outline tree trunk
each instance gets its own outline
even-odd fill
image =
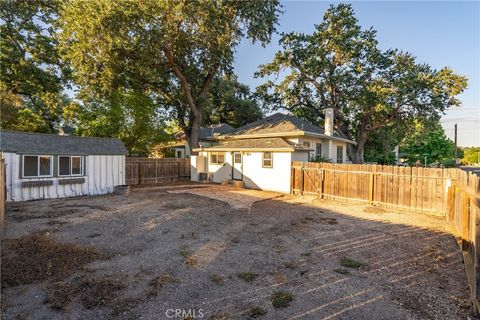
[[[193,115],[193,118],[191,123],[190,132],[190,136],[186,135],[188,139],[190,148],[191,154],[197,154],[192,151],[192,150],[199,147],[199,136],[201,120],[201,112]]]
[[[364,138],[360,138],[357,142],[357,145],[353,145],[349,144],[347,148],[347,152],[352,162],[356,164],[360,164],[364,162],[364,150],[367,139],[366,137],[362,137]]]

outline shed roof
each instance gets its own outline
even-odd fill
[[[307,151],[312,150],[302,145],[301,145],[290,142],[282,138],[276,137],[270,138],[260,138],[244,139],[224,140],[220,140],[219,144],[214,145],[206,148],[202,148],[194,149],[194,151],[263,151]]]
[[[54,134],[34,133],[21,132],[6,130],[0,130],[0,150],[4,152],[10,152],[22,154],[42,154],[49,155],[53,154],[66,155],[126,155],[127,151],[123,143],[119,139],[91,137],[63,136]]]

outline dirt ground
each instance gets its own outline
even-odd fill
[[[126,196],[111,195],[39,201],[10,204],[8,208],[6,238],[2,245],[2,312],[5,319],[245,319],[253,318],[272,319],[466,319],[470,316],[467,284],[460,251],[454,237],[447,232],[444,221],[437,218],[376,208],[278,194],[247,191],[218,186],[176,186],[134,189]]]

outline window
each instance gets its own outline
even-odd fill
[[[316,143],[316,155],[317,157],[321,157],[322,155],[322,144],[320,143]]]
[[[61,176],[83,175],[82,157],[78,156],[59,156],[58,159],[58,175]]]
[[[25,155],[23,158],[23,177],[47,177],[52,175],[52,156],[36,156]]]
[[[262,162],[262,167],[265,168],[272,168],[273,166],[273,156],[272,152],[265,152],[263,153]]]
[[[241,164],[242,162],[242,158],[241,153],[234,153],[234,163],[237,164]]]
[[[210,160],[211,164],[223,164],[225,161],[225,154],[222,152],[212,152],[210,156]]]
[[[341,146],[337,146],[337,163],[342,163],[343,161],[343,147]]]
[[[310,148],[310,142],[308,141],[304,141],[303,143],[303,147],[304,146],[308,148]]]

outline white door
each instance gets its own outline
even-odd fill
[[[239,152],[234,152],[233,155],[233,166],[232,168],[233,172],[232,174],[233,180],[241,180],[243,179],[242,168],[242,154]]]

